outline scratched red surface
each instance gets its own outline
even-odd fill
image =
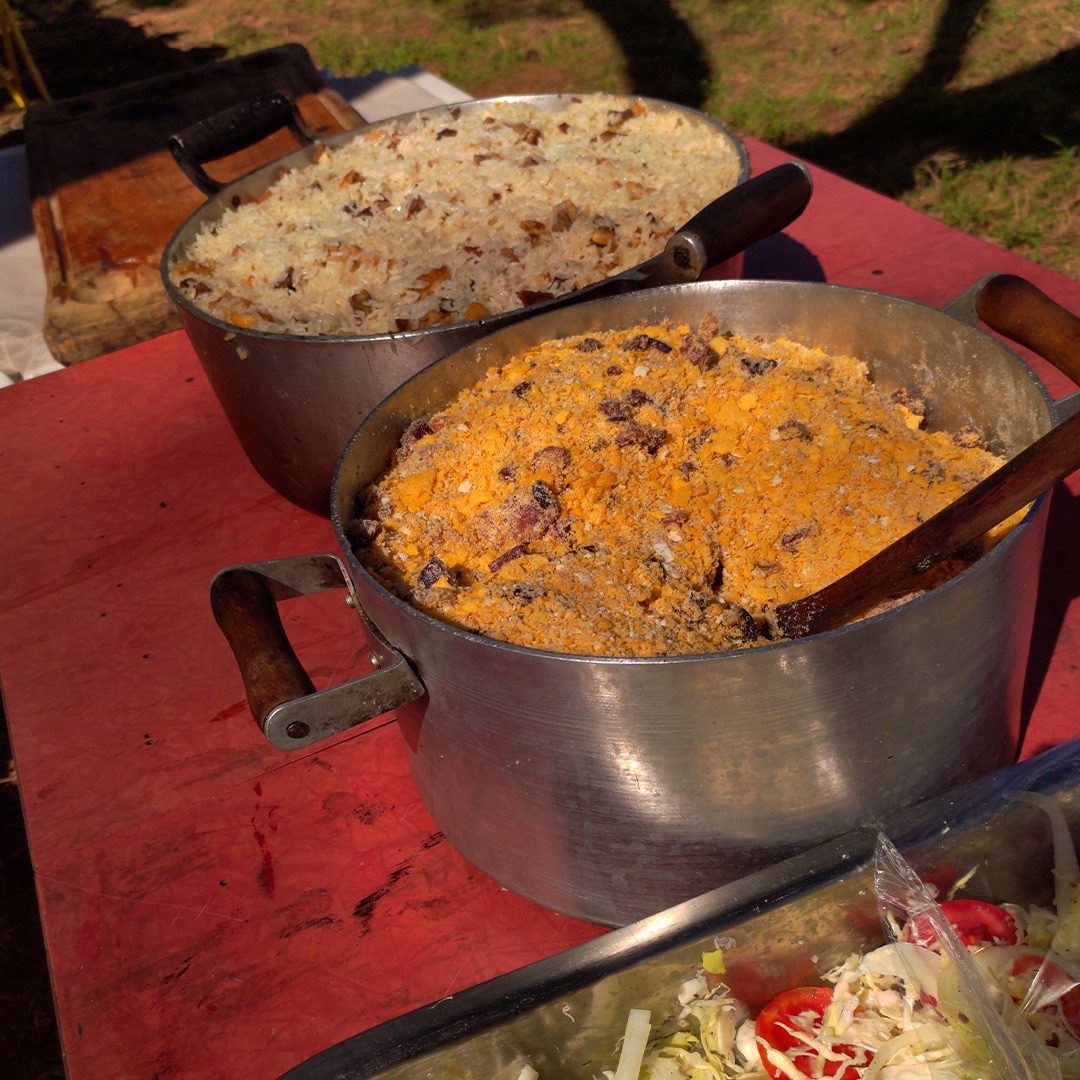
[[[505,891],[467,864],[439,835],[412,786],[403,742],[392,723],[291,756],[269,747],[248,715],[238,674],[208,609],[208,585],[215,571],[233,563],[334,548],[330,524],[283,501],[251,470],[182,334],[174,334],[0,392],[0,677],[19,773],[70,1076],[275,1076],[328,1045],[400,1013],[590,938],[602,930],[549,912]],[[1018,272],[1079,313],[1080,283],[1034,266],[816,169],[811,207],[788,231],[748,253],[748,276],[815,279],[873,288],[941,306],[988,271]],[[1030,721],[1024,756],[1080,734],[1080,476],[1054,494],[1029,679]],[[286,627],[320,687],[364,671],[364,642],[339,593],[284,605]],[[1056,398],[1072,388],[1050,365],[1031,359]],[[755,168],[767,168],[785,156],[751,140]]]

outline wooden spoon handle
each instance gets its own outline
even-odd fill
[[[841,578],[810,596],[781,605],[774,612],[775,627],[783,637],[800,637],[834,628],[884,598],[911,586],[921,575],[955,551],[979,539],[985,532],[1018,511],[1080,467],[1080,412],[1047,433],[958,499]]]
[[[834,628],[888,596],[901,592],[937,563],[972,542],[1080,468],[1080,412],[1076,413],[1030,445],[954,502],[838,580],[811,595],[779,606],[772,615],[775,631],[785,637],[800,637]],[[1080,383],[1080,321],[1028,282],[1007,274],[989,279],[976,300],[976,310],[987,325],[1037,352],[1076,381]]]

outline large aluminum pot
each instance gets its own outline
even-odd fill
[[[227,417],[255,469],[278,492],[305,509],[326,514],[335,467],[346,442],[369,411],[404,380],[444,354],[523,314],[508,313],[468,322],[389,334],[305,337],[241,329],[196,307],[172,282],[170,272],[198,232],[220,219],[230,207],[262,194],[283,170],[308,167],[313,152],[305,147],[276,160],[223,188],[203,171],[201,164],[258,139],[287,122],[298,138],[306,137],[302,123],[293,115],[288,97],[277,95],[217,116],[172,138],[172,151],[190,178],[212,197],[180,227],[162,255],[163,284]],[[739,163],[738,184],[745,182],[750,173],[747,147],[727,126],[699,112],[669,103],[646,99],[653,110],[676,111],[712,127],[730,143]],[[564,105],[571,95],[550,94],[501,98],[497,101],[528,101],[552,110]],[[717,276],[741,276],[741,244],[736,244],[732,257],[723,255]],[[320,140],[331,149],[364,134],[369,124]],[[492,106],[491,99],[456,104],[452,108],[463,112]],[[702,191],[702,204],[722,192]],[[762,236],[786,223],[779,219]]]
[[[950,582],[893,610],[826,633],[735,652],[650,659],[618,659],[563,655],[504,644],[445,625],[396,599],[361,567],[346,539],[361,490],[382,471],[407,424],[441,407],[508,354],[548,339],[668,318],[695,323],[709,311],[738,333],[785,336],[865,359],[879,384],[910,387],[929,404],[931,426],[954,430],[972,422],[987,434],[992,448],[1009,457],[1054,426],[1057,413],[1037,377],[1010,349],[971,324],[981,284],[944,311],[869,291],[807,283],[727,281],[693,284],[593,302],[498,331],[426,368],[387,398],[359,428],[342,458],[334,484],[332,518],[351,581],[351,598],[385,641],[375,651],[384,672],[296,702],[297,680],[287,672],[267,687],[243,660],[250,704],[272,742],[298,746],[364,717],[360,700],[383,686],[367,717],[396,703],[419,793],[444,834],[468,859],[508,888],[565,913],[604,924],[622,924],[719,885],[895,809],[1001,766],[1014,757],[1047,507],[1041,498],[1002,544]],[[293,566],[253,565],[220,574],[213,588],[218,617],[238,654],[236,628],[249,624],[250,607],[234,587],[281,596],[313,588]],[[262,631],[263,657],[279,645]]]

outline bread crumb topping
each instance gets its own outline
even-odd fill
[[[771,609],[824,587],[942,508],[1002,464],[975,434],[924,431],[924,406],[909,392],[886,395],[873,384],[865,362],[782,339],[768,342],[723,332],[710,315],[697,327],[667,323],[547,342],[506,361],[439,413],[409,426],[388,470],[365,491],[349,536],[363,565],[385,586],[424,612],[460,627],[519,645],[572,654],[636,657],[700,654],[763,643]],[[1008,531],[1008,522],[974,549],[937,567],[921,585],[927,589],[960,570]]]

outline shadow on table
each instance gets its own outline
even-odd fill
[[[62,1080],[65,1073],[53,1006],[32,868],[23,822],[18,787],[13,774],[0,780],[0,911],[0,954],[3,958],[4,979],[0,982],[0,1059],[3,1063],[3,1076],[16,1080]],[[2,702],[0,698],[0,766],[6,769],[12,757]]]
[[[1037,64],[987,83],[957,90],[950,85],[961,71],[965,53],[977,37],[989,0],[950,0],[944,5],[922,65],[893,96],[867,111],[841,132],[783,143],[783,148],[893,198],[916,187],[920,169],[942,155],[947,160],[988,161],[1005,156],[1053,157],[1080,144],[1080,47],[1072,46]]]
[[[1080,596],[1080,562],[1076,557],[1076,539],[1080,534],[1080,494],[1075,494],[1062,484],[1054,491],[1048,519],[1032,642],[1024,688],[1022,714],[1026,726],[1045,681],[1070,603]],[[1048,745],[1029,748],[1032,754],[1049,748]]]
[[[743,275],[746,279],[761,280],[789,280],[811,282],[823,282],[827,279],[818,258],[803,245],[784,233],[779,233],[759,242],[745,252]]]

